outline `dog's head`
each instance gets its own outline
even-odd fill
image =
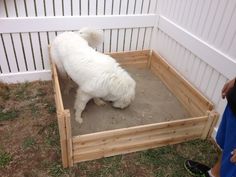
[[[135,90],[136,84],[134,80],[132,78],[131,80],[127,85],[126,89],[124,91],[122,96],[117,100],[113,102],[113,107],[123,109],[129,106],[132,101],[134,100],[135,96]]]

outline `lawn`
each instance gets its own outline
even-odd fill
[[[86,162],[80,163],[69,169],[63,169],[61,163],[59,137],[55,109],[55,105],[53,95],[53,90],[51,82],[35,82],[29,83],[10,85],[0,84],[0,175],[2,177],[57,177],[62,176],[69,177],[190,177],[182,165],[186,159],[193,159],[211,166],[217,159],[218,150],[211,141],[195,140],[180,144],[163,147],[150,150],[122,155]]]

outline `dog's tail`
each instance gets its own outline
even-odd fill
[[[83,29],[79,30],[79,33],[81,37],[87,41],[90,47],[95,48],[102,44],[103,40],[103,31],[101,30],[89,28],[81,28]]]

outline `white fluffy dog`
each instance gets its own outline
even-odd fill
[[[121,68],[117,62],[111,57],[107,55],[100,53],[96,51],[89,46],[96,47],[101,41],[101,32],[88,29],[79,31],[79,33],[71,32],[66,32],[61,34],[57,36],[51,45],[51,55],[52,59],[56,64],[60,74],[65,77],[66,73],[70,76],[73,81],[79,85],[79,89],[77,90],[75,104],[74,102],[75,114],[75,118],[77,122],[82,123],[81,114],[85,107],[88,101],[93,98],[96,104],[101,104],[105,103],[101,100],[112,101],[114,107],[119,108],[124,108],[128,106],[135,97],[135,89],[136,83],[125,70]]]

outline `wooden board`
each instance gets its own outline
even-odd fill
[[[64,109],[61,96],[60,87],[57,74],[55,65],[53,63],[52,65],[53,80],[54,92],[56,105],[57,113],[58,126],[59,130],[60,137],[61,151],[63,167],[67,167],[68,166],[67,149],[67,138],[65,126],[64,111]]]
[[[151,71],[159,77],[162,81],[168,88],[179,100],[182,103],[192,116],[197,116],[206,115],[208,110],[212,110],[213,108],[213,104],[196,89],[185,79],[171,66],[164,60],[161,56],[154,52],[152,52],[151,67]]]
[[[109,55],[117,60],[121,65],[122,66],[131,66],[131,65],[136,67],[143,68],[147,67],[149,56],[150,50],[142,50],[144,51],[139,51],[127,52],[123,53],[125,52],[111,53],[107,55]]]
[[[56,106],[57,114],[58,125],[60,137],[61,152],[62,158],[63,167],[65,168],[68,167],[68,154],[67,143],[68,145],[67,139],[67,135],[66,126],[64,108],[61,93],[60,87],[59,80],[57,72],[57,69],[54,63],[51,63],[52,76],[53,82],[54,94]]]
[[[164,146],[170,144],[174,144],[193,139],[200,138],[208,118],[208,116],[202,116],[204,117],[190,118],[191,119],[173,121],[169,122],[152,124],[140,126],[107,131],[84,135],[73,137],[73,149],[74,163],[89,160],[121,154],[129,153],[156,147]]]

